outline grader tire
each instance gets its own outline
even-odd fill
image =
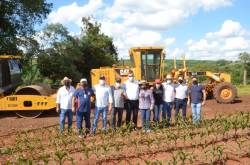
[[[236,87],[231,84],[232,83],[226,82],[222,82],[215,86],[214,93],[214,97],[218,103],[226,104],[233,103],[237,95],[237,91]]]

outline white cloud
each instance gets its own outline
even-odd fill
[[[171,45],[175,43],[176,39],[175,37],[170,37],[172,38],[167,38],[163,41],[167,47],[168,46]]]
[[[115,0],[113,5],[105,10],[105,14],[107,18],[114,21],[119,19],[127,26],[151,29],[158,30],[165,30],[179,23],[184,19],[196,13],[200,10],[206,10],[206,11],[215,9],[222,6],[227,6],[232,4],[232,0],[190,0],[180,0],[176,1],[170,0],[157,0],[159,1],[151,0],[135,0],[137,1],[131,0]]]
[[[217,32],[211,32],[206,35],[207,38],[215,38],[220,37],[224,38],[231,37],[239,36],[243,36],[247,34],[247,31],[243,28],[239,22],[234,21],[230,20],[226,20],[222,25],[220,30]]]
[[[250,42],[245,39],[246,38],[240,37],[231,37],[233,38],[229,38],[225,40],[225,43],[223,47],[221,48],[224,50],[243,50],[241,51],[245,50],[250,47],[249,43]]]
[[[79,27],[81,26],[81,18],[84,16],[88,16],[93,15],[102,25],[102,31],[114,39],[114,44],[117,46],[120,57],[128,55],[128,49],[133,46],[154,45],[161,45],[166,46],[168,52],[178,57],[177,53],[183,53],[188,50],[191,53],[199,52],[203,57],[208,52],[219,49],[221,42],[215,38],[232,37],[241,37],[245,35],[245,31],[239,23],[230,20],[224,23],[218,32],[209,33],[202,39],[198,41],[190,40],[186,42],[186,48],[181,49],[177,48],[173,50],[168,50],[168,46],[173,45],[176,41],[175,37],[166,38],[162,32],[179,24],[186,19],[202,10],[207,11],[213,10],[222,7],[228,6],[232,4],[233,0],[156,0],[114,0],[111,5],[106,4],[101,0],[89,0],[87,4],[80,5],[75,2],[69,5],[61,7],[50,14],[48,18],[48,23],[61,23],[65,25],[72,26],[73,23]],[[223,49],[228,49],[233,42],[233,39],[229,39]],[[242,41],[240,42],[245,44],[241,48],[246,47],[247,44]]]
[[[53,11],[49,14],[48,19],[49,22],[52,23],[58,23],[67,24],[74,23],[78,25],[79,27],[81,24],[81,20],[83,16],[90,16],[95,14],[95,12],[103,6],[103,4],[102,0],[89,0],[88,4],[81,6],[74,2],[71,4],[67,6],[64,6],[60,7],[57,11]]]
[[[214,60],[222,59],[231,60],[237,60],[238,58],[238,54],[241,52],[246,51],[250,51],[250,44],[249,31],[248,31],[242,27],[242,25],[238,22],[230,20],[225,20],[220,29],[216,32],[210,32],[206,34],[203,38],[197,41],[192,40],[188,40],[186,43],[186,47],[184,49],[187,53],[189,57],[189,58],[193,59]]]

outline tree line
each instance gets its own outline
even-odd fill
[[[89,79],[91,68],[97,68],[101,66],[110,66],[117,61],[117,51],[112,38],[104,34],[101,30],[101,24],[88,17],[82,17],[82,26],[80,35],[76,36],[70,34],[66,27],[60,24],[48,24],[39,32],[35,30],[35,25],[41,25],[51,11],[53,4],[45,1],[47,0],[2,0],[0,3],[0,50],[12,50],[21,51],[23,67],[23,78],[25,83],[28,84],[39,82],[44,82],[52,84],[59,84],[60,80],[64,75],[72,78],[74,82],[78,82],[81,77],[85,77]]]
[[[69,33],[66,27],[60,24],[51,24],[47,25],[39,32],[35,30],[35,25],[41,25],[51,11],[53,4],[45,1],[47,0],[1,0],[0,5],[0,50],[12,50],[21,51],[23,67],[23,79],[26,84],[30,84],[38,82],[44,82],[52,84],[59,84],[60,80],[63,76],[69,76],[76,82],[82,77],[90,78],[90,70],[93,68],[98,68],[101,66],[110,66],[115,63],[119,62],[118,57],[117,50],[113,43],[113,39],[105,34],[101,31],[101,24],[88,17],[82,17],[82,26],[80,35],[75,36]],[[190,71],[202,71],[225,72],[230,73],[232,78],[232,82],[236,84],[245,84],[250,83],[248,79],[250,71],[250,53],[244,52],[239,54],[239,61],[228,61],[224,60],[214,61],[205,61],[188,60],[188,66]],[[166,63],[170,64],[173,62],[166,59]],[[177,66],[181,64],[181,61],[177,62]]]

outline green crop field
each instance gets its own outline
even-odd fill
[[[239,85],[237,86],[238,92],[238,94],[239,96],[244,95],[250,95],[250,85],[245,86],[241,85]]]

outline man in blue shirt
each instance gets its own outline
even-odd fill
[[[192,86],[190,87],[188,101],[188,105],[189,105],[191,101],[192,117],[193,123],[195,124],[199,122],[200,122],[201,116],[201,108],[204,104],[205,106],[206,94],[204,87],[201,85],[199,85],[196,77],[193,77],[192,80]]]
[[[85,79],[81,79],[80,82],[80,86],[75,92],[73,96],[72,103],[72,111],[75,112],[76,112],[76,120],[79,137],[82,138],[83,133],[82,128],[83,116],[85,120],[86,134],[89,133],[91,125],[90,121],[91,103],[91,97],[93,94],[93,92],[91,88],[88,88],[87,80]]]

